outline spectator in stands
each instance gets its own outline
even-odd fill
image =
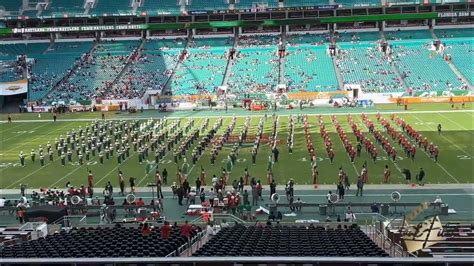
[[[191,234],[192,230],[192,225],[189,224],[187,220],[185,220],[185,222],[181,227],[181,235],[185,237],[189,242]]]
[[[185,194],[185,190],[184,190],[183,186],[181,186],[177,189],[178,203],[179,205],[183,205],[182,202]]]
[[[24,207],[20,207],[17,212],[18,219],[20,224],[23,224],[24,222],[24,216],[25,212],[23,208]]]
[[[136,203],[136,206],[144,206],[145,204],[143,198],[139,198]]]
[[[350,222],[351,222],[351,223],[355,221],[356,218],[353,212],[351,211],[353,210],[348,209],[345,214],[345,221]]]
[[[168,221],[165,221],[163,226],[161,228],[161,232],[160,230],[161,236],[161,237],[164,241],[165,240],[169,239],[170,235],[170,233],[172,229]]]
[[[435,210],[436,208],[437,207],[441,208],[441,206],[443,202],[439,195],[438,194],[433,202],[434,206],[433,204],[433,207]]]
[[[152,228],[148,225],[149,224],[145,222],[145,224],[144,222],[141,230],[142,237],[143,236],[149,236],[151,234],[152,230]]]
[[[206,234],[208,238],[209,239],[210,239],[215,235],[217,234],[217,230],[212,222],[208,223],[208,224],[206,228]]]
[[[189,205],[195,204],[196,194],[196,192],[193,188],[189,193],[187,199],[187,204],[191,204]]]
[[[339,182],[339,184],[337,186],[338,193],[339,197],[339,199],[343,200],[344,199],[345,189],[343,184],[341,183],[343,182]]]
[[[374,213],[379,213],[379,208],[377,203],[375,201],[371,206],[371,212]]]

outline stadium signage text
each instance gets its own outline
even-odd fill
[[[439,12],[438,15],[439,18],[450,17],[469,17],[474,16],[474,11],[468,12],[470,11],[456,11],[452,12]]]
[[[146,24],[138,24],[136,25],[121,25],[87,26],[63,27],[56,27],[34,28],[14,28],[12,33],[33,33],[54,32],[66,32],[73,31],[77,32],[84,31],[102,31],[125,30],[140,30],[148,28]]]

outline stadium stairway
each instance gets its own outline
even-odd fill
[[[232,72],[235,61],[235,59],[234,59],[229,56],[227,62],[226,68],[224,76],[222,83],[222,86],[226,86],[229,78]],[[233,38],[234,42],[232,48],[232,49],[236,50],[236,48],[238,41],[238,31],[236,31]]]
[[[337,66],[336,58],[335,56],[331,56],[332,62],[333,62],[333,66],[335,71],[338,84],[338,88],[339,90],[343,90],[344,88],[344,82],[342,74],[340,70]]]
[[[459,79],[461,79],[463,83],[468,84],[470,90],[473,90],[474,88],[474,84],[471,84],[470,79],[467,79],[464,75],[457,67],[457,66],[450,61],[445,60],[445,61],[451,69],[456,75]],[[434,30],[430,30],[432,33],[434,39],[436,40],[440,40],[441,39],[437,36],[435,31]]]
[[[390,65],[392,69],[397,77],[401,82],[405,91],[406,89],[407,91],[408,87],[399,70],[396,66],[394,62],[392,55],[389,55],[389,57],[392,63],[390,63]]]
[[[179,54],[179,59],[176,64],[173,68],[171,74],[164,83],[162,93],[164,94],[167,92],[169,92],[171,96],[172,94],[170,86],[170,83],[174,77],[174,76],[176,73],[176,71],[181,64],[182,64],[185,59],[183,59]],[[192,38],[192,36],[189,36],[186,42],[186,44],[184,48],[183,47],[183,51],[188,49],[190,44],[190,38]]]
[[[113,82],[111,83],[110,87],[112,87],[118,83],[118,82],[131,66],[135,59],[138,59],[143,51],[144,45],[145,47],[146,40],[147,39],[143,38],[140,43],[140,44],[137,49],[136,47],[136,52],[134,53],[132,52],[129,56],[125,65],[120,72],[115,78]]]
[[[49,96],[53,95],[54,92],[59,88],[62,83],[68,80],[70,76],[74,73],[81,64],[82,62],[83,64],[83,58],[81,61],[77,61],[75,65],[71,68],[71,71],[70,71],[55,84],[52,89],[48,91],[44,98],[48,99]],[[94,43],[94,44],[89,52],[87,53],[92,54],[96,51],[98,44],[98,43]]]

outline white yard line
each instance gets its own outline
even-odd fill
[[[472,158],[473,158],[473,154],[472,156],[471,154],[467,152],[449,139],[447,138],[442,134],[440,136],[446,140],[454,146],[460,151],[464,153]],[[410,115],[419,121],[420,122],[424,122],[416,116],[412,114]],[[432,128],[436,130],[436,128],[430,127]]]
[[[16,128],[22,126],[22,124],[19,124],[15,125],[9,128],[6,127],[2,128],[4,130],[0,131],[0,134],[3,134],[8,131]]]
[[[45,163],[44,167],[40,167],[40,168],[32,172],[17,180],[13,183],[5,187],[7,189],[18,183],[27,178],[43,169],[45,167],[52,163],[50,162],[46,164]],[[6,169],[8,168],[3,168]]]
[[[21,143],[21,144],[16,146],[13,148],[6,151],[7,152],[9,152],[15,150],[20,150],[19,147],[21,147],[27,144],[32,142],[33,141],[42,138],[46,137],[43,135],[41,135],[37,137]],[[70,124],[66,123],[66,124],[51,131],[47,134],[50,134],[59,130],[63,129],[68,126],[70,126]],[[49,125],[47,124],[43,125],[41,126],[44,126]]]
[[[376,111],[364,112],[367,115],[380,113],[381,114],[419,114],[446,113],[469,113],[474,114],[474,110],[451,110],[429,111],[392,111],[374,110]],[[218,118],[223,115],[216,111],[215,115],[193,116],[162,116],[150,117],[153,119],[157,119],[165,117],[168,119],[174,119],[197,118]],[[80,118],[78,119],[62,119],[57,122],[90,122],[100,120],[96,118],[90,118],[88,119]],[[106,120],[148,120],[151,118],[148,116],[146,117],[122,117],[110,118]],[[51,122],[51,120],[41,119],[36,120],[17,120],[12,123],[23,123],[46,122]],[[330,116],[334,115],[339,116],[351,114],[356,114],[361,112],[342,112],[338,113],[330,113],[320,114],[323,116]],[[236,118],[243,117],[262,117],[266,114],[256,113],[250,113],[243,115],[235,115]],[[298,113],[284,113],[282,114],[277,114],[281,117],[300,114]],[[320,115],[316,113],[307,113],[310,115]],[[267,116],[271,116],[272,113],[267,113],[266,112]],[[8,122],[5,121],[0,121],[0,124]]]
[[[8,140],[16,138],[28,133],[28,132],[33,131],[34,131],[40,128],[49,125],[47,124],[43,124],[41,125],[40,125],[31,129],[27,130],[26,129],[24,133],[17,134],[11,137],[5,139],[1,139],[2,142],[7,142]],[[42,137],[41,135],[40,137]],[[26,143],[28,143],[27,141]]]
[[[53,187],[61,181],[65,179],[67,177],[71,175],[77,171],[84,166],[88,166],[86,165],[82,165],[78,167],[77,168],[70,172],[66,175],[65,175],[61,178],[56,181],[56,182],[49,186],[49,187]]]
[[[472,131],[466,128],[460,124],[446,116],[445,116],[440,113],[436,113],[440,116],[448,120],[454,124],[456,124],[458,127],[463,129],[464,130],[468,131],[468,133],[472,135],[473,133]],[[471,122],[472,124],[472,121]]]
[[[439,162],[434,163],[438,166],[449,176],[457,183],[461,183],[460,181],[453,176],[450,172],[446,170],[446,168],[442,166]],[[406,132],[401,131],[400,132],[406,136],[408,141],[413,142],[411,138],[404,133]],[[431,157],[423,148],[419,149],[422,150],[428,157],[431,161]],[[417,118],[418,120],[422,122],[422,121]]]

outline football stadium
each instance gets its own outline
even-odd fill
[[[474,93],[474,2],[466,0],[0,0],[0,264],[177,265],[472,265],[474,258]]]

